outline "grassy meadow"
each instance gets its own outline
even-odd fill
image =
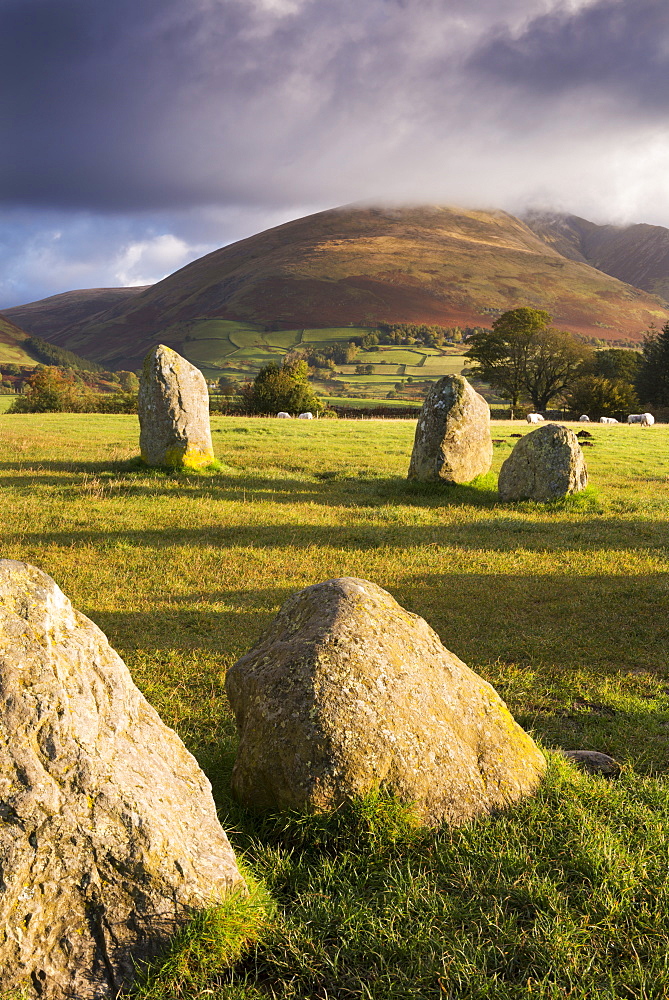
[[[212,417],[213,438],[221,469],[214,474],[169,474],[136,468],[138,418],[119,415],[32,414],[0,416],[1,556],[31,562],[51,574],[77,607],[97,623],[131,668],[135,682],[197,757],[212,783],[222,822],[258,886],[248,907],[261,907],[262,918],[232,904],[197,920],[139,986],[139,996],[155,999],[212,997],[229,1000],[435,1000],[445,998],[656,998],[669,994],[669,427],[590,426],[589,490],[564,502],[502,504],[496,496],[497,471],[526,423],[494,422],[495,460],[491,473],[464,487],[411,484],[405,480],[415,427],[414,421],[291,421]],[[226,669],[252,645],[289,593],[340,574],[372,579],[435,628],[445,645],[496,687],[519,722],[547,749],[584,748],[609,752],[625,766],[618,782],[582,774],[551,752],[549,773],[538,795],[515,809],[457,830],[416,828],[409,811],[381,794],[328,817],[251,817],[228,794],[236,735],[221,683]]]

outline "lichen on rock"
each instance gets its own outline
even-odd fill
[[[0,984],[10,990],[27,980],[35,995],[48,1000],[111,1000],[134,979],[135,962],[150,958],[196,909],[218,903],[231,889],[245,890],[232,850],[218,821],[209,783],[192,756],[135,687],[127,668],[95,624],[77,611],[49,576],[22,561],[0,560],[0,961]]]
[[[140,427],[140,445],[141,457],[148,465],[198,469],[211,464],[214,460],[209,414],[209,397],[206,382],[201,372],[175,351],[163,345],[159,345],[148,353],[144,361],[140,381],[138,408]]]
[[[588,483],[586,463],[578,439],[571,429],[558,424],[548,423],[527,434],[518,441],[511,454],[502,465],[499,476],[498,489],[500,499],[505,501],[532,500],[541,502],[562,498],[584,489]]]
[[[455,483],[466,483],[489,470],[492,462],[493,448],[490,430],[490,412],[486,400],[477,393],[462,375],[448,375],[436,382],[428,392],[418,419],[408,477],[415,480]]]
[[[234,794],[250,809],[322,811],[382,788],[413,804],[420,818],[429,825],[445,821],[454,825],[514,802],[536,789],[546,762],[530,737],[518,726],[493,688],[449,651],[423,619],[406,611],[383,588],[362,579],[340,578],[309,587],[288,598],[259,644],[229,670],[225,687],[237,721],[240,743],[232,778]]]

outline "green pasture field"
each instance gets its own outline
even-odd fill
[[[0,395],[0,414],[5,413],[10,406],[16,396],[12,395]]]
[[[291,330],[265,332],[257,325],[226,320],[207,319],[191,321],[187,326],[187,339],[182,346],[183,355],[201,369],[208,379],[226,376],[244,380],[251,378],[265,365],[273,361],[278,363],[286,352],[302,344],[330,345],[369,333],[370,328],[355,327]],[[340,366],[341,370],[354,385],[374,388],[380,397],[393,388],[397,379],[408,375],[420,379],[437,379],[446,374],[460,373],[465,363],[464,355],[456,348],[445,348],[443,352],[435,348],[391,346],[381,351],[361,351],[354,365]],[[355,376],[355,364],[371,364],[379,365],[373,376]],[[186,327],[168,328],[165,332],[166,338],[182,336]]]
[[[669,427],[588,426],[593,446],[586,450],[591,486],[575,498],[548,504],[499,502],[496,472],[527,424],[493,421],[494,469],[470,485],[451,487],[406,482],[415,421],[283,421],[213,416],[212,429],[220,470],[211,474],[173,474],[137,468],[137,418],[121,415],[36,414],[0,416],[1,556],[29,561],[51,574],[77,607],[101,626],[167,724],[177,730],[211,780],[221,819],[255,886],[249,903],[236,899],[198,918],[142,980],[138,995],[148,1000],[211,997],[221,1000],[476,1000],[661,998],[669,992]],[[251,816],[232,801],[228,787],[237,736],[223,690],[223,673],[253,644],[287,596],[307,585],[344,574],[373,580],[435,628],[445,645],[498,689],[518,721],[546,748],[551,768],[535,799],[457,830],[417,828],[407,809],[380,793],[327,817]],[[624,766],[618,782],[582,774],[554,753],[559,748],[586,748],[612,753]]]

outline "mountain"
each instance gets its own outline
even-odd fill
[[[35,361],[23,346],[23,342],[28,338],[28,334],[4,315],[0,315],[0,363],[6,364],[35,365]]]
[[[502,211],[485,211],[439,206],[395,208],[348,207],[326,211],[279,226],[216,251],[192,263],[145,290],[121,289],[118,302],[48,334],[55,343],[111,367],[136,368],[150,346],[161,341],[189,356],[189,342],[208,340],[208,359],[216,363],[219,330],[226,325],[225,343],[230,354],[229,329],[240,323],[245,336],[265,329],[298,331],[307,328],[372,327],[383,321],[428,323],[446,326],[489,326],[498,313],[522,305],[548,309],[559,327],[608,341],[640,341],[651,321],[660,326],[669,319],[668,303],[558,251],[522,221]],[[25,306],[8,311],[27,325]]]
[[[669,300],[669,228],[644,224],[626,226],[598,225],[576,216],[553,213],[530,212],[523,218],[529,228],[545,242],[564,257],[587,264],[623,281]]]
[[[126,303],[151,286],[100,288],[70,291],[54,295],[47,298],[4,310],[3,315],[17,324],[30,335],[52,340],[55,334],[66,332],[72,325],[89,321],[95,315],[106,311],[115,306]]]

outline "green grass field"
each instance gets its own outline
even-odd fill
[[[137,419],[130,416],[48,414],[0,416],[2,557],[28,560],[52,575],[78,608],[103,629],[167,724],[175,728],[211,779],[222,821],[249,871],[260,881],[267,916],[241,932],[233,904],[196,922],[139,990],[151,1000],[210,997],[220,1000],[475,1000],[660,998],[669,994],[669,427],[589,427],[594,445],[586,450],[592,485],[583,495],[553,504],[502,504],[496,496],[496,473],[525,423],[494,422],[495,458],[492,473],[465,487],[410,484],[405,479],[414,432],[414,421],[290,421],[213,417],[211,429],[222,471],[209,476],[135,470],[127,463],[137,452]],[[617,783],[586,776],[551,754],[551,769],[537,797],[508,812],[459,829],[417,830],[396,805],[380,796],[326,818],[252,817],[233,803],[228,790],[236,736],[222,686],[224,671],[251,646],[289,593],[340,574],[374,580],[434,627],[446,645],[499,690],[517,719],[546,749],[587,748],[612,753],[625,767]]]
[[[228,376],[242,381],[254,377],[261,367],[272,362],[280,362],[286,352],[303,344],[330,345],[369,333],[369,327],[344,327],[266,332],[259,326],[230,320],[208,319],[191,321],[188,325],[169,326],[164,332],[165,339],[187,337],[181,352],[210,379]],[[397,346],[375,351],[361,351],[354,365],[338,366],[348,382],[364,391],[370,391],[381,399],[401,377],[411,376],[418,380],[437,379],[447,374],[460,373],[466,360],[458,347],[449,346],[442,350],[421,347],[411,348]],[[378,366],[373,376],[355,375],[355,364],[371,364]]]

